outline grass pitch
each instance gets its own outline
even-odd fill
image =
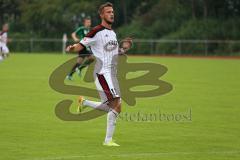
[[[0,160],[71,160],[82,159],[86,160],[101,159],[169,159],[173,160],[186,159],[220,160],[227,159],[240,159],[240,83],[240,60],[180,58],[142,57],[130,57],[129,62],[148,62],[159,63],[167,66],[168,72],[160,78],[172,84],[174,88],[170,93],[162,96],[150,98],[138,98],[136,106],[130,107],[123,103],[123,113],[155,113],[159,111],[167,115],[189,114],[191,109],[191,120],[176,121],[176,120],[167,119],[152,121],[132,121],[123,118],[119,119],[114,137],[121,146],[117,148],[110,148],[101,146],[105,135],[106,121],[106,115],[86,122],[68,122],[60,120],[55,116],[54,109],[56,104],[61,100],[66,98],[76,99],[76,96],[64,95],[56,92],[50,88],[48,83],[49,77],[53,70],[73,56],[42,54],[12,54],[10,58],[5,61],[0,63]],[[79,77],[75,76],[72,84],[81,85],[82,81]],[[94,83],[88,86],[94,87]]]

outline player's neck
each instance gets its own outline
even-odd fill
[[[112,29],[112,25],[107,23],[108,22],[102,21],[101,25],[105,27],[106,28],[111,30]]]

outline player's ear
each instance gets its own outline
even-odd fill
[[[103,12],[99,15],[102,20],[103,18]]]

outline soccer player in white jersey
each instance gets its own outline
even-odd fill
[[[1,61],[8,56],[9,50],[7,46],[8,38],[7,34],[9,27],[7,23],[2,26],[2,31],[0,33],[0,61]]]
[[[119,51],[117,38],[115,33],[112,29],[112,25],[114,21],[114,12],[112,3],[107,2],[99,7],[99,14],[102,20],[101,24],[93,28],[79,43],[72,45],[68,46],[66,49],[67,52],[78,52],[86,47],[90,47],[96,59],[95,72],[94,70],[95,83],[101,99],[101,102],[98,102],[87,100],[80,96],[79,101],[83,106],[88,106],[97,109],[102,110],[107,112],[107,123],[106,136],[103,145],[108,146],[120,146],[112,140],[115,128],[116,120],[118,116],[121,111],[121,102],[119,86],[118,85],[116,69],[117,62],[115,58],[119,55]]]

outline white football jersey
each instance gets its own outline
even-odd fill
[[[110,69],[117,66],[117,61],[115,60],[115,56],[116,58],[118,54],[118,43],[117,39],[116,34],[113,30],[107,28],[101,25],[94,27],[79,43],[85,47],[90,47],[94,56],[102,62],[102,71],[105,70],[105,71]]]
[[[6,45],[7,43],[7,32],[0,32],[0,44],[2,44]]]

